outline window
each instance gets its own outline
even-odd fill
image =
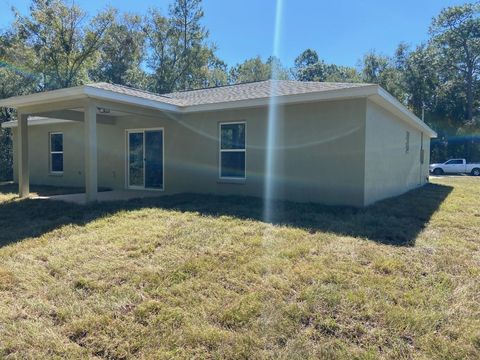
[[[423,137],[423,135],[424,137],[423,132],[421,132],[421,137],[420,154],[420,164],[424,164],[425,157],[424,146],[423,142],[424,142]]]
[[[410,143],[410,132],[408,131],[406,132],[405,147],[405,153],[409,153]]]
[[[50,159],[49,163],[51,173],[63,173],[63,133],[54,132],[56,133],[50,133],[50,143],[49,141]]]
[[[246,124],[243,122],[238,122],[236,123],[224,123],[220,124],[220,144],[219,175],[221,179],[246,179]]]
[[[461,165],[463,164],[463,160],[459,159],[453,159],[455,160],[450,160],[445,163],[447,165]]]

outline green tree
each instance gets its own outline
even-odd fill
[[[204,67],[204,73],[205,71],[204,79],[203,83],[201,87],[205,88],[210,87],[214,87],[226,85],[228,84],[228,73],[227,68],[228,68],[226,63],[220,59],[212,52],[211,56],[210,54],[208,65]]]
[[[292,73],[295,79],[301,81],[315,81],[338,82],[360,82],[360,76],[354,68],[332,64],[327,64],[322,60],[319,57],[316,51],[311,49],[308,49],[303,52],[295,59],[294,66],[292,70]]]
[[[145,36],[142,30],[142,19],[139,15],[125,14],[121,18],[117,18],[106,31],[100,49],[99,63],[90,72],[90,78],[94,81],[101,81],[123,85],[139,87],[141,88],[145,87],[146,75],[142,69],[142,64],[145,54]]]
[[[249,82],[262,81],[274,78],[278,80],[285,80],[289,78],[288,71],[283,66],[278,58],[272,56],[268,58],[266,62],[263,62],[259,55],[257,57],[245,60],[244,62],[235,66],[230,69],[230,82],[236,84]]]
[[[466,103],[465,120],[472,121],[474,115],[475,101],[475,91],[478,86],[480,71],[480,3],[471,3],[460,6],[455,6],[444,9],[433,21],[430,30],[432,37],[432,41],[438,48],[445,67],[452,69],[456,72],[456,80],[462,83],[466,97]]]
[[[362,78],[364,82],[370,83],[374,83],[379,84],[385,87],[387,83],[387,78],[386,74],[389,68],[389,61],[388,57],[376,54],[373,50],[364,55],[362,62]]]
[[[399,84],[403,89],[406,94],[407,101],[406,105],[418,116],[421,116],[423,110],[434,111],[436,104],[436,90],[439,84],[438,69],[434,52],[431,47],[421,44],[413,51],[409,51],[408,46],[400,45],[396,52],[396,65],[400,75]]]
[[[271,69],[267,64],[263,62],[259,55],[257,57],[245,60],[244,62],[235,66],[230,69],[230,83],[243,83],[250,82],[268,80],[271,76]]]
[[[0,98],[7,98],[13,96],[26,94],[35,91],[38,87],[39,78],[33,74],[26,68],[16,64],[27,64],[31,63],[34,56],[32,51],[24,46],[24,45],[14,33],[9,32],[0,35]],[[13,176],[13,155],[11,133],[10,129],[6,129],[0,128],[0,181],[11,180]],[[0,124],[4,122],[12,120],[15,116],[15,112],[11,109],[5,108],[0,108]]]
[[[44,90],[69,87],[89,81],[88,70],[92,68],[97,60],[98,51],[102,44],[104,34],[112,22],[114,14],[113,9],[101,13],[89,21],[86,13],[74,3],[68,5],[61,0],[33,0],[30,9],[30,16],[23,16],[16,12],[15,28],[27,47],[33,49],[36,55],[32,70],[42,77],[41,85]]]
[[[290,74],[288,70],[282,64],[280,59],[274,56],[271,56],[267,59],[266,64],[270,72],[270,77],[271,79],[280,80],[289,80],[290,78]]]
[[[349,83],[356,82],[360,82],[361,80],[360,76],[355,68],[346,66],[341,66],[333,64],[327,64],[324,71],[325,75],[325,81],[330,82],[345,82]]]
[[[204,15],[201,5],[201,0],[176,0],[170,8],[168,17],[163,16],[158,10],[151,10],[146,19],[144,30],[149,46],[149,56],[147,60],[148,66],[154,71],[150,79],[150,89],[159,93],[190,89],[202,86],[206,79],[206,70],[212,62],[214,48],[207,43],[208,31],[200,23]]]
[[[386,56],[377,54],[373,51],[369,52],[363,57],[361,65],[361,77],[363,82],[378,84],[397,98],[400,102],[405,103],[406,101],[406,95],[403,89],[401,68],[400,70],[394,60]]]
[[[296,80],[303,81],[325,81],[326,77],[325,70],[325,65],[323,61],[319,57],[316,51],[311,49],[308,49],[303,52],[295,59],[294,64],[294,68],[291,70]]]

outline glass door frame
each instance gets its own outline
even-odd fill
[[[125,189],[137,190],[160,191],[164,191],[165,187],[165,173],[164,175],[165,167],[165,131],[163,127],[156,128],[149,128],[129,129],[125,129],[126,136],[126,140],[125,175]],[[149,131],[162,131],[162,188],[151,188],[145,187],[145,178],[146,180],[145,171],[146,166],[145,163],[145,153],[146,149],[145,142],[145,133]],[[130,185],[130,133],[143,133],[143,186]]]

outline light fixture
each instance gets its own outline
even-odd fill
[[[104,114],[108,114],[110,113],[110,109],[106,108],[98,107],[97,109],[99,113]]]

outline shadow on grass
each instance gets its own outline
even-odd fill
[[[85,192],[85,187],[62,187],[42,185],[30,185],[30,192],[38,195],[39,196],[48,196],[70,194],[81,193]],[[18,184],[11,181],[6,182],[0,182],[0,195],[5,194],[18,194]],[[104,191],[108,191],[111,189],[104,187],[99,187],[98,191],[102,192]],[[2,205],[0,202],[0,209]]]
[[[331,232],[336,234],[366,238],[381,243],[398,246],[414,246],[417,235],[425,227],[432,215],[453,189],[449,186],[428,184],[423,187],[409,192],[401,196],[385,200],[365,208],[340,207],[279,201],[275,203],[275,216],[272,223],[286,225],[304,229],[312,233],[319,232]],[[214,216],[224,215],[244,219],[262,220],[263,210],[263,199],[251,197],[204,195],[199,194],[180,194],[168,196],[97,204],[83,206],[57,201],[35,199],[15,200],[0,203],[0,247],[30,237],[35,237],[67,224],[75,224],[82,225],[101,217],[112,215],[119,211],[153,208],[171,209],[186,212],[197,212],[203,215]],[[40,195],[50,195],[54,193],[71,193],[72,189],[63,189],[32,186],[32,190]],[[12,192],[12,184],[0,185],[0,194]]]

